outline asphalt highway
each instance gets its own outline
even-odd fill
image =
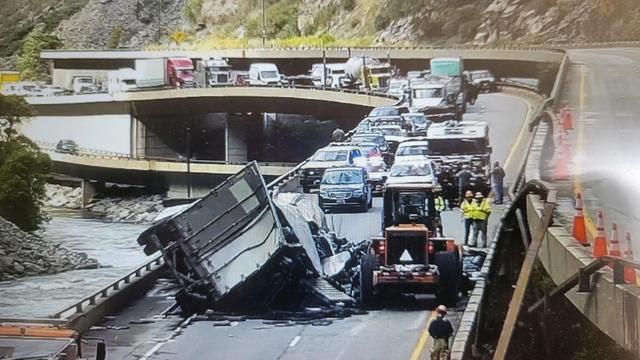
[[[414,301],[392,305],[383,309],[338,320],[327,326],[298,325],[289,327],[266,326],[259,320],[250,320],[221,327],[214,327],[211,322],[195,322],[179,332],[171,332],[167,329],[175,325],[175,320],[158,320],[158,324],[132,325],[131,329],[120,331],[93,331],[89,335],[106,337],[109,347],[114,349],[116,358],[147,359],[381,359],[428,359],[431,340],[426,334],[425,327],[434,314],[433,309],[438,305],[431,296]],[[523,100],[503,94],[480,95],[478,103],[469,109],[466,119],[489,121],[493,150],[493,160],[508,161],[507,170],[516,168],[518,156],[510,156],[511,149],[524,142],[522,127],[529,108]],[[364,214],[342,213],[329,215],[329,224],[341,235],[355,242],[367,238],[380,232],[381,199],[376,197],[373,208]],[[445,235],[461,239],[463,231],[459,213],[455,210],[443,213]],[[152,307],[141,300],[127,309],[122,316],[126,319],[136,315],[148,318],[157,315],[157,311],[148,311]],[[467,300],[462,299],[456,309],[451,309],[449,316],[456,328]],[[118,347],[114,338],[125,338],[139,339]]]
[[[640,114],[640,101],[637,95],[640,91],[640,49],[623,48],[611,49],[573,50],[569,52],[571,63],[564,85],[562,98],[568,102],[574,113],[574,129],[570,131],[572,163],[572,187],[575,192],[582,192],[585,200],[585,214],[588,218],[587,225],[588,232],[595,235],[596,209],[603,209],[604,213],[606,234],[609,238],[612,221],[618,223],[620,240],[624,249],[624,234],[629,231],[632,235],[634,255],[640,254],[640,214],[637,209],[640,202],[640,169],[638,158],[640,151],[640,126],[638,126],[638,114]],[[565,206],[565,212],[572,211],[570,206]]]

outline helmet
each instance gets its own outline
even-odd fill
[[[484,195],[480,192],[476,192],[475,194],[475,198],[484,198]]]
[[[447,308],[443,305],[439,305],[438,307],[437,305],[436,311],[441,314],[444,315],[446,315],[447,311]]]
[[[434,191],[439,192],[441,192],[443,190],[441,185],[437,185],[434,187]]]
[[[473,197],[473,192],[469,190],[467,192],[466,190],[465,197]]]

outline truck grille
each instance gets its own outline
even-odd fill
[[[228,76],[225,74],[218,74],[217,77],[217,83],[227,83],[229,80]]]

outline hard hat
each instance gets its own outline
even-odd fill
[[[435,191],[438,192],[442,191],[443,190],[441,185],[436,185],[434,188]]]
[[[482,198],[485,196],[480,192],[476,192],[475,194],[475,198]]]
[[[436,309],[437,312],[443,315],[446,315],[447,312],[447,308],[443,305],[439,305]]]
[[[473,197],[473,192],[469,190],[467,192],[466,190],[465,197]]]

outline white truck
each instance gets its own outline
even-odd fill
[[[231,75],[231,67],[226,59],[220,58],[207,58],[197,61],[194,73],[195,87],[213,87],[211,86],[230,84],[234,80]]]
[[[161,58],[156,59],[135,59],[136,85],[138,88],[161,87],[165,85],[165,60]]]
[[[331,88],[340,88],[345,86],[343,85],[348,78],[345,72],[345,63],[336,63],[324,64],[321,63],[317,64],[313,64],[312,67],[311,74],[313,85],[318,88],[325,86]]]
[[[281,85],[282,81],[281,76],[276,65],[272,63],[255,63],[251,65],[249,71],[249,77],[248,81],[249,85]]]
[[[121,68],[121,69],[110,71],[108,73],[108,91],[110,94],[126,92],[133,89],[137,88],[137,73],[135,69],[129,68]]]

